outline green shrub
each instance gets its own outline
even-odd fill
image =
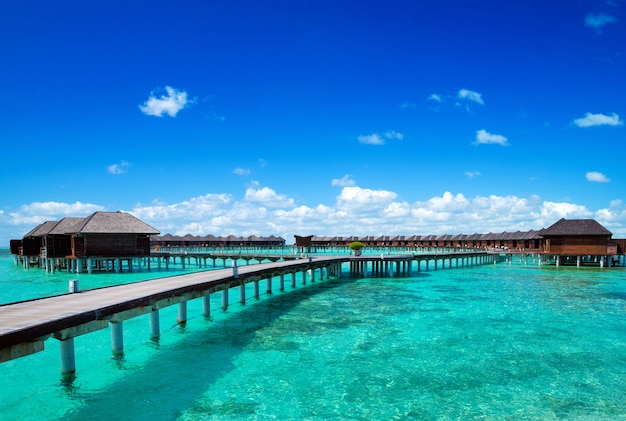
[[[360,250],[365,247],[363,243],[358,241],[353,241],[355,242],[350,243],[349,248],[352,250]]]

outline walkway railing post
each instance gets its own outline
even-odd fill
[[[236,279],[240,278],[239,277],[238,272],[237,261],[233,259],[232,263],[233,273],[233,277]]]

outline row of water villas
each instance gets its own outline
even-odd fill
[[[151,246],[156,250],[163,248],[200,248],[245,249],[256,250],[254,249],[284,248],[286,241],[284,238],[275,236],[258,236],[254,235],[248,236],[237,236],[233,235],[223,236],[215,236],[210,234],[203,236],[197,236],[190,234],[184,236],[180,236],[169,234],[163,235],[151,235],[150,240]]]
[[[374,236],[310,236],[310,246],[314,248],[344,247],[355,241],[362,242],[365,247],[379,248],[383,247],[404,248],[477,248],[489,249],[494,248],[501,248],[533,250],[538,251],[541,247],[541,231],[525,231],[477,234],[409,235],[411,236],[401,235],[392,236],[388,235]]]
[[[151,259],[156,259],[160,268],[161,261],[168,262],[173,255],[167,248],[182,248],[184,253],[196,247],[229,247],[234,250],[249,247],[260,250],[270,248],[285,248],[285,241],[282,237],[190,236],[177,237],[169,235],[160,236],[159,231],[131,215],[123,212],[96,212],[84,218],[67,217],[57,221],[47,221],[34,228],[20,240],[11,240],[10,247],[17,264],[22,263],[26,268],[34,264],[53,272],[56,268],[76,272],[98,270],[110,270],[121,271],[124,263],[130,271],[134,264],[150,266]],[[562,219],[549,227],[536,231],[477,234],[389,236],[354,236],[340,237],[296,236],[296,247],[308,252],[346,251],[347,246],[354,241],[363,242],[368,255],[384,252],[386,248],[403,248],[410,254],[412,250],[437,253],[440,248],[449,248],[448,252],[456,252],[460,248],[496,251],[500,253],[531,253],[540,255],[543,263],[561,265],[625,265],[626,239],[612,239],[612,233],[593,219],[568,220]],[[168,251],[162,253],[161,247]]]

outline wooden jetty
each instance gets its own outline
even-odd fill
[[[142,315],[150,314],[150,337],[160,336],[159,309],[178,304],[177,322],[185,323],[187,319],[187,301],[198,298],[202,299],[202,311],[205,316],[211,316],[210,295],[222,291],[221,309],[226,310],[229,305],[229,289],[239,286],[239,303],[246,304],[246,284],[253,284],[254,298],[259,298],[260,281],[265,280],[267,294],[273,291],[272,279],[279,278],[279,290],[284,291],[286,275],[291,275],[291,287],[297,287],[297,273],[301,274],[301,284],[331,277],[341,277],[343,264],[349,262],[351,275],[363,276],[369,272],[373,275],[410,274],[416,264],[415,270],[429,270],[429,262],[434,262],[434,269],[445,269],[447,261],[448,268],[465,266],[495,262],[497,255],[481,252],[448,254],[379,256],[344,256],[310,257],[241,266],[237,266],[235,259],[231,268],[210,270],[134,283],[79,292],[78,280],[70,281],[69,294],[8,304],[0,306],[0,363],[44,350],[44,342],[51,337],[60,341],[61,371],[64,375],[72,375],[75,371],[74,338],[92,332],[110,327],[111,333],[111,347],[114,354],[123,353],[123,321]]]

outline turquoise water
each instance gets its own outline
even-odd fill
[[[125,321],[125,352],[123,357],[112,357],[108,329],[82,336],[75,339],[77,375],[72,383],[61,381],[58,341],[49,339],[44,352],[0,364],[0,412],[2,420],[57,419],[79,420],[102,419],[177,420],[324,419],[361,420],[519,419],[608,420],[626,419],[626,271],[622,268],[599,269],[542,267],[517,263],[415,273],[413,278],[352,278],[332,279],[261,297],[258,303],[249,298],[247,305],[232,304],[227,312],[220,312],[220,294],[212,296],[212,319],[202,317],[200,299],[189,302],[189,320],[184,327],[176,324],[176,306],[161,310],[162,336],[158,342],[149,340],[147,316]],[[2,303],[42,293],[64,293],[72,275],[16,268],[5,250],[0,256]],[[81,286],[166,275],[157,272],[80,275]],[[238,288],[232,290],[230,303],[238,303]]]

